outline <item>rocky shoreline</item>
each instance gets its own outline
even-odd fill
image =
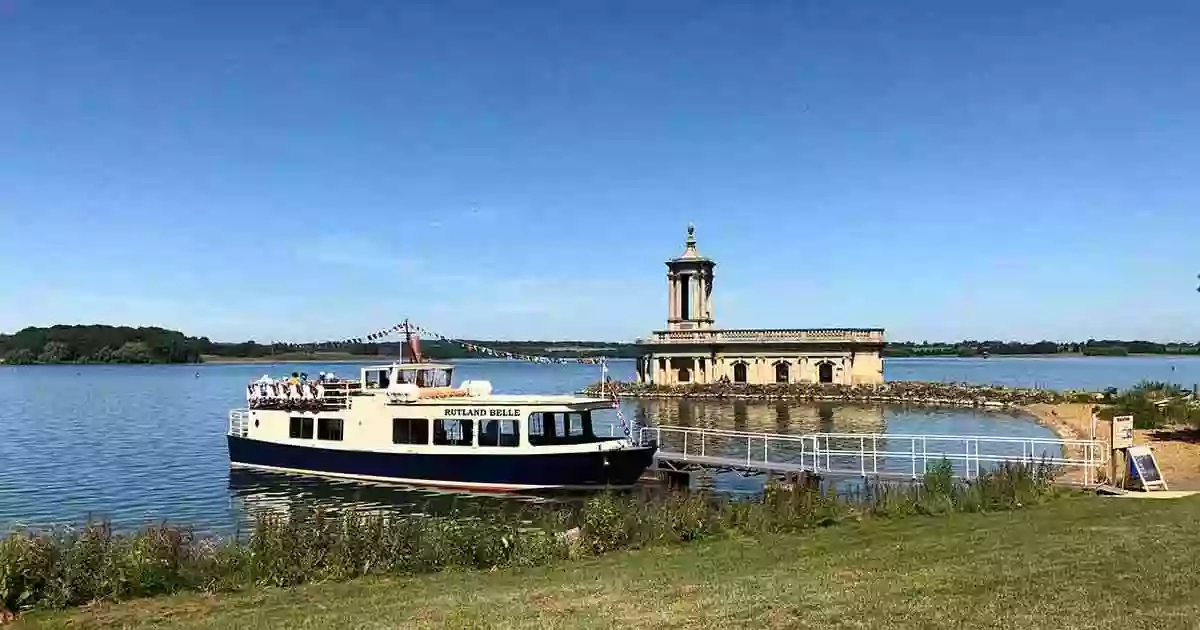
[[[724,383],[678,386],[654,386],[634,382],[610,381],[603,384],[596,382],[582,391],[585,395],[610,396],[615,392],[618,396],[630,398],[658,398],[771,401],[790,400],[814,402],[920,404],[963,407],[1023,407],[1035,404],[1052,405],[1066,403],[1094,403],[1103,400],[1103,394],[1095,392],[1059,392],[1051,390],[961,383],[898,381],[872,385],[843,385],[804,383],[759,385]]]

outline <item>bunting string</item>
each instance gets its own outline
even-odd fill
[[[333,341],[298,344],[290,343],[278,343],[272,344],[292,349],[335,349],[355,345],[377,342],[396,333],[404,331],[406,324],[402,323],[380,329],[366,335]],[[408,324],[408,329],[417,330],[414,326]]]
[[[546,363],[563,364],[576,363],[598,365],[605,361],[603,357],[574,357],[570,358],[530,355],[494,349],[471,342],[452,338],[436,333],[415,325],[409,324],[410,329],[416,331],[423,337],[457,345],[469,351],[491,357],[539,363]]]
[[[560,364],[576,363],[594,365],[598,365],[605,361],[603,357],[574,357],[568,358],[525,354],[495,349],[475,343],[442,335],[411,323],[399,323],[362,336],[348,338],[340,340],[302,344],[284,343],[272,344],[292,349],[334,349],[354,345],[376,343],[398,333],[408,330],[417,333],[419,337],[457,345],[467,351],[491,357],[537,363]]]
[[[602,369],[601,390],[610,389],[611,399],[621,427],[627,438],[630,433],[630,427],[621,411],[619,398],[616,387],[607,376],[607,361],[605,357],[576,357],[570,358],[523,354],[492,348],[468,341],[452,338],[429,330],[408,322],[402,322],[359,337],[353,337],[340,340],[303,344],[275,344],[291,348],[334,349],[354,345],[377,342],[400,332],[416,332],[418,336],[456,345],[470,352],[497,358],[547,364],[568,364],[573,363],[593,365],[600,365]]]

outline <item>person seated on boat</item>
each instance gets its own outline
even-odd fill
[[[318,382],[323,384],[326,380],[326,374],[324,371],[320,371],[318,377]]]
[[[298,381],[302,384],[307,384],[309,379],[307,373],[301,371],[300,376],[300,381]]]
[[[299,383],[299,375],[297,372],[293,372],[288,380],[289,385],[294,385]]]
[[[479,437],[479,446],[500,446],[500,427],[498,421],[492,420],[486,422],[483,432]]]

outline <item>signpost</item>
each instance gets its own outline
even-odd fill
[[[1122,454],[1134,445],[1133,416],[1114,416],[1111,422],[1111,433],[1110,440],[1111,448],[1109,472],[1110,483],[1117,485],[1116,475],[1117,469],[1124,471],[1128,469]],[[1118,468],[1117,461],[1120,457],[1122,461],[1121,467]]]
[[[1113,449],[1125,449],[1134,446],[1133,416],[1117,416],[1112,418],[1112,432],[1111,443]]]

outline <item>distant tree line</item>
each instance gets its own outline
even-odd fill
[[[1084,342],[1063,343],[1050,341],[1027,342],[984,341],[968,340],[955,343],[907,342],[890,342],[885,345],[884,356],[893,357],[947,356],[1033,355],[1077,354],[1087,356],[1124,356],[1132,354],[1181,355],[1191,355],[1200,354],[1200,343],[1161,343],[1145,341],[1101,340],[1090,339]]]
[[[0,335],[0,359],[9,364],[60,363],[179,363],[198,362],[205,347],[212,344],[207,338],[189,337],[180,332],[156,327],[118,327],[103,325],[57,325],[49,327],[29,327],[11,335]]]
[[[57,325],[49,327],[30,327],[10,335],[0,335],[0,362],[12,364],[59,363],[193,363],[202,361],[203,357],[280,359],[302,358],[399,357],[403,342],[338,344],[242,343],[213,342],[206,337],[190,337],[181,332],[157,327],[133,327],[98,325]],[[1200,343],[1158,343],[1145,341],[1089,340],[1085,342],[1067,343],[1044,341],[1034,343],[969,340],[955,343],[907,342],[888,342],[883,355],[891,357],[1080,354],[1090,356],[1122,356],[1130,354],[1200,355]],[[596,356],[615,358],[633,358],[640,354],[636,344],[588,341],[502,341],[466,340],[469,344],[515,354],[566,358]],[[430,359],[485,358],[493,355],[477,350],[469,350],[461,343],[424,339],[419,342],[423,355]]]
[[[325,355],[400,357],[404,342],[359,343],[341,344],[334,346],[322,344],[298,344],[284,343],[262,344],[252,341],[237,343],[217,343],[207,346],[203,354],[215,357],[230,358],[260,358]],[[575,341],[507,341],[465,340],[463,342],[499,351],[531,356],[565,357],[602,356],[613,358],[633,358],[638,356],[637,345],[626,343]],[[428,359],[438,360],[468,358],[491,358],[490,354],[477,350],[470,350],[458,343],[437,340],[421,339],[419,345],[422,355]]]
[[[10,335],[0,335],[0,361],[9,364],[108,363],[198,363],[205,357],[283,359],[294,358],[399,357],[402,342],[338,344],[306,344],[242,342],[238,343],[213,342],[206,337],[191,337],[177,331],[154,327],[133,327],[98,325],[57,325],[49,327],[30,327]],[[467,343],[500,351],[527,355],[561,357],[604,356],[615,358],[638,356],[634,344],[580,341],[471,341]],[[448,359],[492,356],[456,343],[434,340],[420,340],[422,355],[430,359]]]

